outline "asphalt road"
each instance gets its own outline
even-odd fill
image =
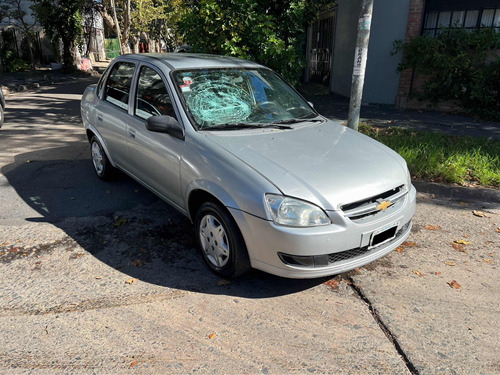
[[[2,344],[0,348],[0,372],[6,374],[29,373],[134,373],[157,374],[168,373],[277,374],[300,373],[371,374],[500,374],[500,276],[498,271],[500,218],[498,204],[476,200],[419,194],[413,233],[403,248],[356,272],[330,279],[288,280],[255,271],[235,281],[220,280],[208,271],[194,249],[191,223],[125,175],[107,183],[98,180],[93,174],[88,147],[79,116],[79,98],[88,80],[48,86],[38,91],[8,96],[5,126],[0,130],[0,321]]]

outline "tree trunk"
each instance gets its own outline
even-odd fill
[[[133,41],[133,53],[139,54],[139,47],[140,37],[137,35],[132,35],[131,37]]]
[[[124,21],[123,32],[121,38],[122,43],[123,53],[130,53],[130,46],[129,42],[130,36],[131,14],[131,0],[126,0],[125,4]]]
[[[110,0],[111,12],[112,10],[114,27],[117,37],[119,44],[120,54],[123,54],[122,39],[121,31],[116,12],[115,0]]]

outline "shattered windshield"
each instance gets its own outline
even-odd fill
[[[197,69],[174,72],[174,79],[182,94],[188,111],[196,123],[199,129],[220,128],[245,128],[245,126],[261,127],[275,123],[296,123],[304,120],[316,118],[317,114],[293,89],[271,70],[265,69],[253,69],[227,68],[225,69]]]

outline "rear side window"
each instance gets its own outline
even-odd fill
[[[154,69],[147,67],[143,67],[140,72],[137,87],[135,115],[144,119],[146,119],[152,116],[164,115],[168,115],[175,118],[175,112],[171,100],[164,82],[159,74]]]
[[[108,77],[105,88],[104,99],[105,100],[125,110],[128,110],[128,104],[131,85],[135,67],[135,64],[127,62],[120,62],[114,65]]]

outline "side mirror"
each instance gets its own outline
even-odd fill
[[[146,124],[146,129],[153,132],[164,133],[171,135],[173,137],[183,140],[184,138],[184,129],[180,123],[174,118],[165,114],[160,116],[152,116],[147,119]]]

